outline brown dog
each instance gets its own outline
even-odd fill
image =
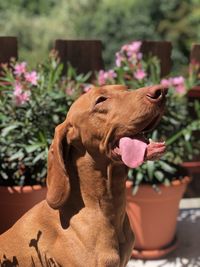
[[[132,251],[134,239],[125,210],[125,181],[129,167],[137,167],[146,159],[154,159],[161,155],[165,149],[164,143],[153,143],[147,144],[141,133],[150,131],[159,120],[163,112],[166,90],[161,86],[154,86],[133,91],[129,91],[123,86],[112,85],[93,89],[79,98],[72,106],[65,121],[56,128],[54,139],[49,151],[48,162],[48,175],[47,180],[48,188],[47,199],[37,205],[28,212],[9,230],[0,237],[0,254],[1,266],[18,266],[22,267],[37,266],[92,267],[124,267],[129,259]]]

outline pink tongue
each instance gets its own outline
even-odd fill
[[[119,144],[119,148],[122,160],[124,163],[126,165],[131,168],[135,168],[142,164],[144,160],[145,152],[147,148],[147,144],[144,142],[140,140],[136,139],[132,139],[128,137],[124,137],[120,139]]]

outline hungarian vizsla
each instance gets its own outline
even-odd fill
[[[164,142],[149,142],[143,137],[143,133],[150,131],[158,122],[163,112],[164,108],[166,90],[160,85],[142,88],[138,90],[128,91],[125,86],[114,85],[94,88],[79,98],[72,106],[65,121],[56,128],[53,142],[49,150],[47,183],[48,187],[47,198],[29,211],[10,229],[0,237],[0,256],[1,266],[18,266],[22,267],[37,266],[90,267],[125,267],[133,249],[134,238],[125,209],[126,204],[125,195],[125,181],[129,167],[134,168],[140,165],[145,159],[155,159],[162,155],[165,149]]]

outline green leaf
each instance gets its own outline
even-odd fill
[[[191,132],[187,131],[184,132],[184,137],[186,141],[189,141],[191,137]]]
[[[9,161],[12,161],[17,159],[20,160],[24,157],[24,152],[23,154],[22,150],[20,150],[18,151],[12,155],[9,159]]]
[[[165,178],[164,181],[164,185],[166,186],[170,186],[171,184],[169,179],[167,178]]]
[[[155,171],[154,175],[159,182],[162,182],[164,178],[164,174],[160,171]]]
[[[136,179],[135,184],[138,185],[142,182],[143,178],[143,174],[141,172],[137,172],[136,177]]]
[[[67,62],[67,77],[71,79],[76,76],[76,72],[75,68],[73,68],[71,64],[69,63],[71,62]]]
[[[147,172],[150,179],[152,180],[154,175],[155,166],[154,161],[148,161],[146,162],[147,166]]]
[[[45,145],[46,144],[47,144],[46,138],[44,133],[40,131],[38,134],[39,139],[41,142],[42,143]]]
[[[24,147],[27,153],[31,153],[37,150],[39,149],[37,148],[40,148],[44,145],[41,143],[37,143],[39,144],[27,145]]]
[[[183,129],[179,131],[173,135],[168,139],[167,138],[166,145],[171,145],[173,143],[182,136],[185,129]]]
[[[8,178],[8,176],[5,172],[1,171],[0,172],[0,177],[1,175],[0,179],[1,177],[5,180],[9,179]]]
[[[193,154],[195,154],[193,152],[193,148],[191,143],[187,141],[185,143],[186,148],[188,152],[188,153]],[[189,156],[189,155],[188,154],[188,156]]]
[[[152,140],[157,140],[158,138],[158,130],[154,130],[152,134]]]
[[[131,179],[133,178],[133,171],[134,170],[130,169],[128,171],[128,178]]]
[[[139,188],[139,186],[137,185],[135,185],[132,190],[132,194],[135,195],[137,192]]]
[[[4,137],[13,130],[19,127],[21,125],[17,124],[13,124],[15,125],[10,125],[3,129],[1,135]]]
[[[200,104],[199,100],[195,100],[194,105],[195,111],[199,119],[200,119]]]
[[[169,173],[174,174],[176,171],[176,169],[165,162],[163,161],[159,161],[159,163],[163,170]]]
[[[45,154],[43,150],[41,153],[40,153],[34,158],[33,163],[34,164],[38,162],[40,160],[44,160],[45,158]]]

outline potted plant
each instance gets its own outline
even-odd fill
[[[0,233],[9,228],[18,218],[35,204],[45,198],[46,191],[45,182],[46,173],[47,151],[53,137],[55,126],[63,121],[70,106],[76,97],[86,88],[84,84],[90,75],[77,75],[75,70],[69,66],[66,76],[61,78],[63,67],[59,60],[55,51],[52,51],[47,61],[43,64],[38,65],[35,70],[31,70],[26,62],[17,62],[12,59],[9,65],[3,65],[3,70],[1,74],[0,89],[0,129],[1,133],[0,138],[0,211],[1,215],[0,226]]]
[[[160,63],[158,58],[150,56],[143,58],[141,51],[141,42],[137,41],[124,45],[116,55],[116,63],[114,68],[107,71],[101,70],[97,76],[97,84],[101,85],[118,83],[127,85],[129,89],[134,89],[155,84],[162,84],[169,88],[167,99],[166,111],[161,121],[154,131],[148,135],[149,140],[166,140],[167,150],[164,156],[159,161],[148,161],[136,169],[130,169],[127,185],[127,211],[129,216],[130,222],[136,237],[135,246],[133,253],[134,257],[146,259],[160,257],[172,251],[176,246],[176,219],[180,200],[190,180],[184,168],[181,167],[181,163],[185,160],[191,160],[194,155],[199,153],[200,143],[198,139],[193,133],[200,128],[200,103],[196,101],[192,103],[188,103],[187,92],[197,81],[197,75],[198,65],[194,62],[190,67],[187,79],[182,76],[161,79],[160,74]],[[194,121],[189,112],[189,106],[196,111],[197,117]]]

